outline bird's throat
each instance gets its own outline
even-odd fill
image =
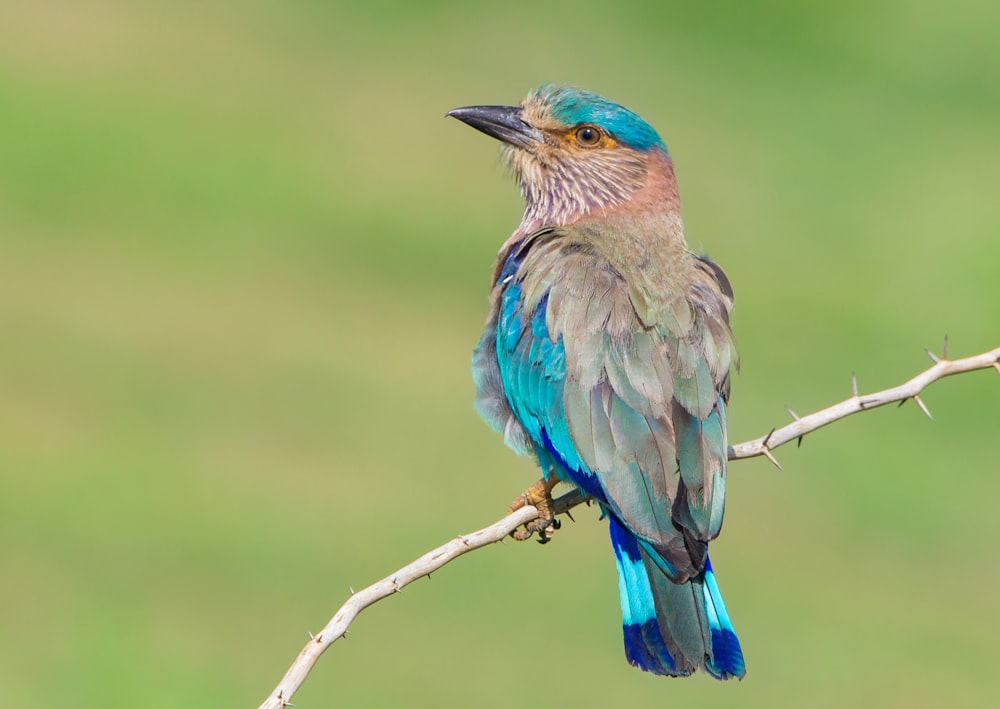
[[[525,210],[519,232],[527,234],[545,227],[570,225],[579,221],[624,213],[679,214],[680,202],[672,162],[666,153],[658,149],[645,153],[621,149],[604,153],[597,152],[559,157],[529,154],[519,151],[510,157],[511,164],[518,178],[520,189],[525,201]]]

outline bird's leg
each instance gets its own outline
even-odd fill
[[[513,512],[525,506],[534,506],[539,512],[539,517],[511,532],[511,536],[520,541],[530,538],[536,531],[539,537],[538,541],[543,544],[550,541],[556,530],[560,528],[561,524],[555,517],[553,500],[551,493],[560,480],[553,474],[548,479],[542,478],[531,486],[511,503],[508,513]]]

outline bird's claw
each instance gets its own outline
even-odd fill
[[[529,539],[534,533],[538,532],[538,537],[537,541],[541,544],[545,544],[551,541],[555,531],[559,529],[561,524],[556,518],[538,518],[511,532],[510,536],[519,541],[523,541]]]
[[[538,537],[537,542],[540,544],[547,544],[553,537],[555,531],[561,528],[561,521],[555,518],[548,519],[548,524],[543,528],[538,530]],[[538,519],[538,522],[544,522],[545,520]]]
[[[526,506],[534,506],[539,512],[539,517],[511,532],[511,536],[516,540],[521,541],[529,539],[534,533],[538,532],[538,542],[542,544],[548,543],[554,534],[561,526],[561,522],[555,518],[553,501],[551,493],[558,481],[554,476],[548,480],[541,479],[514,500],[509,507],[508,514]]]

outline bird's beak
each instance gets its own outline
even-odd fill
[[[467,106],[449,111],[446,115],[456,118],[484,133],[511,145],[521,148],[529,148],[542,140],[542,133],[523,119],[522,108],[515,106]]]

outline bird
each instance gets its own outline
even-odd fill
[[[492,277],[486,325],[472,357],[477,410],[515,452],[536,457],[543,476],[511,506],[536,505],[541,517],[514,533],[521,540],[535,533],[546,543],[557,527],[550,493],[560,481],[577,487],[598,505],[608,523],[618,574],[626,658],[631,665],[661,676],[687,676],[699,669],[720,680],[744,677],[745,660],[708,556],[708,544],[719,535],[723,521],[727,457],[726,415],[731,375],[739,364],[730,319],[734,290],[721,266],[689,249],[685,240],[673,161],[657,131],[634,111],[596,94],[570,86],[542,84],[515,106],[478,105],[456,108],[447,114],[502,142],[502,156],[516,178],[526,206],[520,224],[500,248]]]

